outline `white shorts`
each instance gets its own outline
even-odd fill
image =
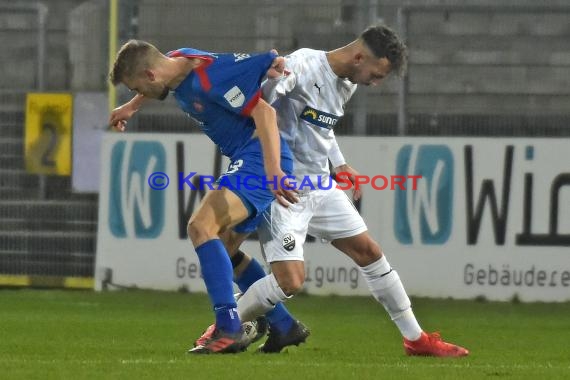
[[[303,246],[307,233],[315,237],[329,242],[337,239],[355,236],[367,230],[366,224],[346,194],[333,186],[331,189],[325,190],[318,189],[299,194],[299,202],[286,208],[282,206],[276,201],[272,202],[270,210],[266,211],[258,228],[258,232],[263,254],[267,262],[294,260],[303,261]]]

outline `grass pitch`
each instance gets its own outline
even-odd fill
[[[442,337],[470,348],[471,356],[459,359],[445,359],[410,357],[404,356],[400,335],[381,306],[370,297],[343,298],[337,297],[298,296],[287,304],[291,311],[311,328],[312,334],[307,344],[290,348],[280,354],[258,354],[252,346],[246,353],[232,355],[190,356],[184,353],[213,318],[206,295],[137,291],[105,293],[43,290],[0,290],[0,379],[296,379],[494,379],[570,379],[570,304],[521,304],[419,299],[413,300],[415,313],[424,329],[441,331]]]

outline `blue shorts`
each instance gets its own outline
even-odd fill
[[[275,185],[271,180],[266,178],[262,152],[261,144],[258,138],[252,138],[243,148],[239,153],[235,154],[232,158],[227,171],[218,178],[216,182],[219,188],[227,187],[238,196],[248,210],[248,217],[233,228],[235,232],[242,233],[250,233],[256,230],[263,213],[271,204],[275,198],[271,190]],[[291,152],[286,142],[281,137],[281,168],[286,175],[292,175],[293,171],[293,161]]]

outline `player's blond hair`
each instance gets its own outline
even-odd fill
[[[143,70],[149,68],[162,54],[155,46],[145,41],[137,40],[132,39],[125,43],[120,49],[118,53],[109,76],[109,78],[113,85],[116,85],[123,82],[123,80],[132,78]]]

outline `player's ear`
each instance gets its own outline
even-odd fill
[[[358,52],[354,55],[353,59],[353,63],[356,65],[359,65],[363,63],[365,58],[364,54],[362,52]]]
[[[155,81],[156,77],[154,72],[153,71],[149,69],[145,69],[144,72],[147,79],[152,82],[153,81]]]

